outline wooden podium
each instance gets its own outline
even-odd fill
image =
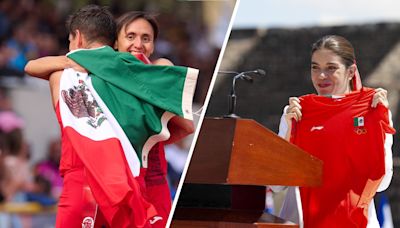
[[[171,227],[297,227],[299,226],[272,215],[263,212],[265,205],[266,185],[303,186],[317,186],[321,184],[322,170],[322,162],[299,148],[289,143],[253,120],[247,119],[237,119],[205,118],[196,145],[173,218]]]

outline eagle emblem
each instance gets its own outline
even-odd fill
[[[61,96],[63,100],[73,115],[77,118],[87,118],[87,124],[95,128],[99,127],[103,123],[106,118],[103,112],[85,84],[83,80],[79,80],[79,86],[74,86],[66,90],[61,90]]]

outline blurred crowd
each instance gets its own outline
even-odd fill
[[[4,0],[0,2],[0,76],[15,76],[24,77],[23,69],[28,60],[48,55],[57,55],[66,53],[65,45],[59,45],[62,43],[66,44],[65,27],[63,25],[64,17],[62,14],[56,13],[46,1],[32,1],[22,0],[18,1],[8,0]]]
[[[55,204],[62,190],[62,181],[58,170],[61,148],[59,139],[55,139],[49,142],[48,149],[46,156],[43,160],[31,165],[29,160],[30,156],[29,144],[27,142],[24,135],[24,120],[14,112],[6,89],[1,87],[0,92],[0,202],[37,202],[44,206],[49,206]]]
[[[77,8],[73,1],[29,0],[1,0],[0,5],[0,77],[9,76],[24,77],[23,68],[29,60],[50,55],[65,55],[68,51],[68,35],[65,28],[65,23],[67,16]],[[124,1],[112,1],[109,6],[112,13],[117,17],[128,10],[148,10],[152,12],[157,12],[157,18],[159,22],[160,34],[156,44],[154,58],[165,57],[171,60],[176,65],[183,65],[201,69],[194,102],[203,103],[205,98],[220,50],[223,39],[216,41],[212,39],[212,32],[203,19],[202,8],[200,4],[192,14],[182,10],[182,15],[172,10],[174,6],[168,6],[172,9],[165,10],[160,2],[158,10],[154,5],[138,4],[138,9],[127,9],[123,7]],[[229,21],[230,15],[223,20]],[[86,4],[90,3],[98,1],[87,1]]]

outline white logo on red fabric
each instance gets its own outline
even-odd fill
[[[94,226],[94,219],[91,217],[85,217],[82,222],[82,228],[93,228]]]
[[[312,131],[321,130],[325,127],[322,126],[314,126],[310,129],[311,133]]]
[[[158,221],[162,220],[163,218],[160,216],[156,216],[154,217],[152,218],[154,219],[149,220],[150,224],[153,224],[157,222]]]

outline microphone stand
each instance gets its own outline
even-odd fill
[[[236,80],[244,75],[244,72],[238,74],[233,78],[232,85],[230,95],[228,96],[229,100],[228,98],[229,109],[228,114],[227,114],[222,117],[227,118],[240,118],[239,116],[235,114],[236,106],[236,100],[237,96],[236,95],[235,88]]]
[[[237,96],[236,95],[235,88],[236,80],[238,79],[242,79],[249,82],[253,83],[253,79],[248,75],[246,74],[252,74],[250,73],[261,75],[266,75],[265,71],[261,69],[251,71],[247,71],[239,73],[234,71],[219,71],[219,73],[228,74],[236,74],[233,78],[231,90],[230,95],[227,97],[229,98],[228,102],[229,106],[229,113],[223,116],[225,118],[240,118],[239,116],[235,114],[236,104],[236,100]]]

